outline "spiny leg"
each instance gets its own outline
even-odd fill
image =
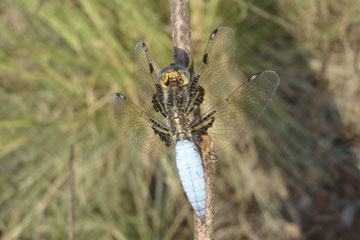
[[[156,112],[160,112],[160,115],[161,113],[163,117],[166,117],[165,110],[164,102],[162,93],[161,88],[162,87],[158,84],[156,84],[156,87],[157,91],[153,96],[152,100],[153,106]]]
[[[200,143],[201,141],[201,136],[205,135],[207,134],[207,130],[212,127],[215,121],[215,117],[213,115],[217,112],[215,111],[214,111],[210,113],[203,118],[195,122],[191,125],[191,129],[192,129],[191,133],[194,139],[197,143]]]
[[[204,100],[205,91],[203,87],[198,85],[197,85],[200,78],[200,75],[199,75],[195,77],[190,88],[189,93],[189,103],[186,108],[186,112],[189,113],[191,113],[194,109],[199,107]]]
[[[172,139],[170,134],[167,128],[161,124],[160,124],[156,121],[152,119],[150,119],[150,122],[153,124],[151,128],[152,128],[155,134],[159,135],[161,141],[165,142],[166,146],[170,146],[172,142]]]

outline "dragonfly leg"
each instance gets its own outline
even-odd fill
[[[159,135],[160,139],[164,142],[165,142],[166,146],[170,146],[172,142],[171,134],[169,133],[168,128],[165,127],[161,124],[156,121],[157,120],[150,119],[150,121],[153,125],[152,124],[152,128],[155,134]]]
[[[208,129],[211,128],[215,121],[215,117],[213,115],[217,112],[215,111],[214,111],[210,113],[203,118],[198,121],[195,122],[191,125],[191,129],[194,129],[191,133],[194,139],[197,143],[201,142],[201,137],[206,134]]]
[[[156,84],[157,91],[153,96],[152,100],[153,106],[156,112],[160,112],[160,114],[164,117],[166,117],[165,110],[164,102],[162,93],[161,88],[162,87],[158,84]]]
[[[201,86],[197,86],[195,92],[193,96],[191,96],[189,104],[186,110],[187,110],[188,113],[190,113],[195,109],[199,107],[204,100],[205,91],[203,87]]]

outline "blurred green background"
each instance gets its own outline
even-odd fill
[[[131,97],[136,94],[132,70],[132,56],[135,43],[142,40],[147,43],[158,70],[172,61],[172,52],[169,1],[119,0],[0,0],[0,239],[68,239],[68,165],[71,145],[74,145],[75,197],[75,231],[78,239],[191,239],[193,234],[193,213],[180,185],[173,157],[163,156],[152,159],[136,151],[117,126],[107,103],[110,92],[122,92]],[[223,0],[191,1],[192,42],[195,67],[201,58],[212,29],[223,25],[232,27],[237,37],[237,70],[239,84],[251,74],[264,69],[273,69],[280,75],[280,86],[275,98],[257,126],[237,144],[226,149],[224,156],[219,160],[216,184],[215,239],[360,239],[360,197],[359,172],[360,138],[360,3],[356,0]]]

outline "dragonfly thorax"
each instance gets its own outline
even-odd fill
[[[189,120],[188,116],[185,112],[185,109],[188,104],[190,75],[188,70],[181,65],[175,64],[171,64],[163,69],[160,73],[159,78],[166,115],[166,122],[170,132],[173,138],[173,141],[177,141],[187,139],[191,137],[191,134],[189,128]]]
[[[188,115],[184,112],[184,108],[180,107],[177,107],[176,105],[171,107],[167,113],[166,121],[169,131],[173,137],[173,141],[175,142],[180,140],[189,139],[191,138],[191,134],[189,124],[189,120]]]

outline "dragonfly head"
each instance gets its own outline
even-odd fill
[[[175,86],[184,86],[188,84],[190,80],[190,74],[188,70],[184,66],[177,64],[172,64],[162,69],[160,73],[159,78],[161,85],[166,88],[168,87]]]

